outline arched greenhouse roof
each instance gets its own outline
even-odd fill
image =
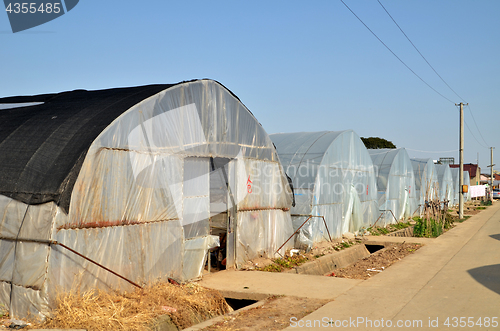
[[[0,194],[13,198],[27,204],[37,204],[54,201],[68,213],[72,190],[88,149],[97,136],[119,116],[136,104],[162,91],[187,82],[182,82],[177,84],[162,84],[90,91],[80,90],[49,94],[0,98]],[[239,100],[232,92],[226,89],[232,95]]]
[[[394,216],[388,213],[384,213],[384,218],[382,222],[379,221],[382,226],[385,223],[393,223],[407,217],[411,217],[417,205],[415,182],[412,163],[405,148],[398,149],[370,149],[368,150],[372,159],[377,176],[378,199],[380,208],[387,211],[391,210]]]
[[[338,131],[306,132],[270,134],[270,136],[277,149],[279,157],[285,171],[292,178],[296,199],[296,205],[292,210],[292,215],[309,215],[324,216],[331,232],[336,238],[346,232],[355,232],[368,225],[373,223],[378,215],[377,194],[373,164],[365,146],[357,134],[352,130]],[[313,235],[312,241],[318,241],[323,234],[319,220],[314,220],[310,231]],[[293,225],[297,227],[301,225],[294,221]]]
[[[446,164],[436,164],[437,177],[439,186],[439,201],[448,200],[450,205],[454,205],[455,197],[454,193],[455,189],[453,179],[452,173],[449,166]]]

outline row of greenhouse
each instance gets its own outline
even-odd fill
[[[214,80],[197,80],[171,85],[155,85],[94,91],[79,90],[54,94],[1,98],[0,103],[0,258],[0,303],[8,307],[12,316],[46,316],[54,306],[56,292],[78,288],[83,291],[90,288],[130,290],[134,283],[145,283],[172,278],[183,282],[202,277],[209,249],[224,245],[227,266],[238,268],[248,260],[258,257],[274,257],[294,247],[309,248],[316,242],[340,237],[347,232],[357,234],[376,224],[382,226],[420,214],[426,201],[437,200],[453,205],[459,203],[458,170],[435,164],[432,159],[411,159],[404,148],[367,150],[359,136],[353,130],[268,134],[255,117],[232,92]],[[132,282],[127,282],[81,256],[94,260]],[[281,247],[300,228],[294,239]],[[76,255],[65,246],[77,251],[82,256]]]

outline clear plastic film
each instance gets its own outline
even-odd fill
[[[439,186],[439,195],[438,197],[440,201],[448,201],[449,206],[453,206],[455,202],[455,190],[452,173],[449,165],[445,164],[436,164],[437,177]]]
[[[415,181],[412,163],[405,149],[402,148],[398,149],[374,149],[368,150],[373,161],[377,176],[378,200],[381,217],[376,225],[382,226],[393,223],[412,216],[417,210],[417,199]]]
[[[293,196],[271,139],[248,109],[230,92],[217,82],[202,80],[175,85],[140,102],[115,119],[93,142],[89,148],[73,189],[68,215],[54,203],[31,206],[0,195],[0,234],[7,237],[55,240],[136,283],[153,282],[171,277],[181,281],[199,278],[202,274],[208,250],[218,244],[219,236],[210,235],[215,225],[218,231],[226,231],[228,237],[227,258],[237,266],[254,257],[265,256],[274,257],[277,249],[293,232],[289,210]],[[79,289],[83,291],[93,288],[131,290],[131,284],[61,246],[44,243],[0,240],[0,301],[11,308],[12,317],[25,316],[29,312],[47,316],[58,292]]]
[[[236,264],[240,266],[250,259],[257,257],[276,257],[278,250],[293,233],[290,213],[279,209],[271,210],[258,210],[238,212],[238,230],[236,251],[237,259]],[[285,251],[293,247],[293,241],[291,240],[278,252],[283,256]]]
[[[459,176],[459,172],[460,172],[459,168],[450,168],[452,174],[454,189],[454,196],[453,201],[454,199],[453,205],[458,205],[459,201],[460,189]],[[465,192],[464,195],[464,202],[471,200],[470,195],[470,179],[469,172],[465,170],[463,172],[463,185],[468,185],[469,189],[466,194]]]
[[[417,196],[419,213],[422,213],[426,202],[431,201],[438,198],[439,192],[439,185],[437,177],[437,171],[435,167],[434,163],[432,159],[420,159],[412,158],[411,160],[415,177],[416,191]]]
[[[325,217],[325,221],[321,217],[312,217],[304,227],[296,239],[299,243],[310,247],[310,243],[329,239],[328,231],[332,238],[337,238],[346,232],[354,233],[374,223],[378,214],[376,179],[372,161],[361,139],[351,130],[337,132],[311,132],[272,134],[271,138],[276,145],[280,159],[288,175],[292,178],[296,200],[296,206],[292,208],[293,222],[295,228],[301,225],[309,215]]]

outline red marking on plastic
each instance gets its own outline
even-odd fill
[[[248,176],[247,185],[247,191],[248,193],[252,193],[252,186],[251,188],[252,181],[250,179],[250,175]]]

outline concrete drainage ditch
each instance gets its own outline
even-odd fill
[[[185,329],[183,331],[191,331],[200,330],[216,323],[224,320],[225,317],[233,315],[245,310],[255,308],[264,304],[264,300],[260,301],[249,299],[244,299],[225,297],[225,299],[228,304],[233,310],[232,312],[207,320],[203,322],[198,322],[204,319],[200,316],[192,316],[193,322],[199,323]],[[164,315],[159,318],[150,326],[149,331],[178,331],[179,329],[172,321],[169,315]],[[269,296],[265,296],[266,298]]]
[[[291,269],[286,273],[291,273],[313,275],[325,275],[332,272],[333,270],[346,267],[359,260],[367,257],[379,250],[383,249],[387,246],[383,244],[359,244],[338,252],[320,257],[314,261],[309,262]]]

